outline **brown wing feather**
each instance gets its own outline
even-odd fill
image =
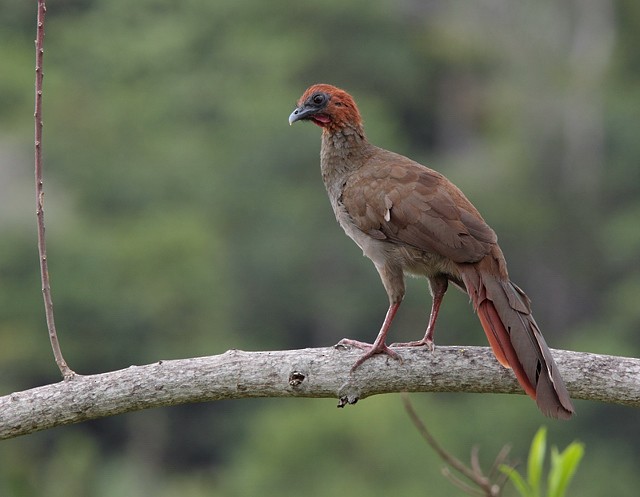
[[[469,263],[478,261],[488,254],[497,240],[496,235],[458,188],[439,173],[397,154],[380,149],[367,163],[367,167],[358,169],[348,179],[341,199],[356,225],[362,231],[378,239],[387,239],[392,242],[400,242],[422,250],[439,254],[459,263]]]

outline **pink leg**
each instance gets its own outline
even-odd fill
[[[429,320],[425,335],[421,340],[402,343],[395,343],[390,346],[395,347],[407,347],[422,346],[426,345],[430,351],[434,351],[434,343],[433,338],[435,326],[440,307],[448,286],[448,282],[446,278],[442,277],[434,277],[429,280],[433,296],[432,306]]]
[[[335,346],[352,346],[362,349],[366,351],[356,362],[351,369],[352,372],[371,357],[377,354],[384,353],[395,359],[402,361],[401,357],[387,346],[385,342],[387,333],[395,315],[400,305],[400,302],[390,305],[379,333],[374,343],[370,344],[350,339],[343,339]]]

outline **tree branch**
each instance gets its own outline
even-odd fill
[[[365,363],[353,373],[349,372],[360,351],[325,348],[264,352],[246,352],[234,350],[215,356],[166,361],[88,376],[77,375],[68,380],[0,397],[0,440],[54,427],[148,408],[217,400],[257,397],[296,397],[339,398],[341,406],[376,394],[396,392],[448,392],[523,393],[511,371],[504,369],[498,364],[488,347],[452,347],[440,346],[433,354],[421,348],[402,350],[403,363],[380,356],[375,357]],[[554,355],[572,397],[640,407],[640,359],[556,350]]]

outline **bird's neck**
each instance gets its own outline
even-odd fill
[[[328,189],[331,183],[343,181],[348,175],[363,166],[373,147],[367,140],[361,126],[346,126],[336,130],[324,129],[322,134],[321,157],[321,169],[323,178]]]

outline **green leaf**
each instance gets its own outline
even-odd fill
[[[548,481],[548,497],[564,497],[567,488],[573,477],[584,454],[584,444],[577,442],[573,442],[560,454],[555,446],[551,452],[551,466]]]
[[[516,488],[519,494],[523,497],[533,497],[533,492],[529,485],[519,473],[519,472],[512,467],[504,464],[501,464],[499,467],[500,471],[506,474]]]
[[[541,484],[544,460],[546,449],[546,427],[542,426],[535,435],[532,441],[528,461],[528,482],[534,497],[540,497],[541,493]]]

